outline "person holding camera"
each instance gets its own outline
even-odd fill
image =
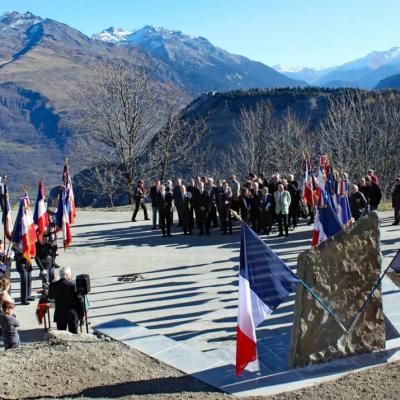
[[[84,307],[83,298],[77,292],[75,283],[72,279],[72,273],[70,268],[60,268],[60,280],[51,283],[49,289],[48,297],[55,300],[54,322],[56,322],[58,330],[67,330],[73,334],[77,334],[79,321],[83,321],[84,317]]]

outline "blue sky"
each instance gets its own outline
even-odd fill
[[[374,50],[385,50],[400,45],[400,0],[395,0],[0,0],[0,13],[12,10],[23,12],[30,11],[39,16],[51,18],[61,21],[89,35],[96,33],[110,26],[126,28],[139,28],[147,24],[179,30],[194,36],[204,36],[214,44],[231,52],[243,55],[270,65],[281,64],[287,66],[326,66],[337,65],[361,57]]]

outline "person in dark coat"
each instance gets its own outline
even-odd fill
[[[75,282],[72,279],[71,268],[60,268],[60,280],[51,283],[49,289],[48,297],[55,300],[54,322],[56,322],[58,330],[67,330],[74,334],[78,333],[78,323],[84,319],[84,306],[82,297],[77,294]]]
[[[15,254],[16,268],[20,276],[20,301],[22,305],[28,305],[29,301],[33,301],[34,299],[31,294],[32,288],[32,264],[30,260],[28,261],[23,255],[19,249],[15,247],[14,250]]]
[[[396,177],[394,185],[391,193],[392,201],[392,206],[394,210],[394,221],[391,225],[399,225],[400,223],[400,177]]]
[[[198,196],[196,200],[197,202],[196,207],[199,214],[199,231],[200,229],[199,235],[203,235],[205,231],[208,236],[210,233],[210,220],[208,217],[210,209],[210,199],[207,191],[205,190],[203,182],[199,182],[199,192]]]
[[[181,206],[180,204],[182,200],[181,191],[182,181],[181,179],[177,179],[176,183],[172,190],[174,203],[175,209],[177,210],[178,218],[178,227],[182,227],[182,217],[180,213]]]
[[[158,229],[157,228],[157,212],[158,214],[157,205],[157,193],[159,192],[159,188],[161,183],[159,179],[155,179],[153,186],[150,189],[149,196],[151,200],[152,212],[152,225],[153,223],[152,230]]]
[[[188,235],[192,235],[191,218],[190,210],[191,204],[191,193],[186,191],[186,187],[182,184],[180,187],[180,196],[181,198],[179,202],[178,201],[179,206],[178,213],[180,214],[181,218],[181,222],[184,234],[185,235],[190,234]]]
[[[258,201],[258,205],[260,218],[260,231],[264,234],[268,235],[271,233],[272,227],[274,209],[273,208],[273,199],[272,195],[268,193],[268,187],[264,187],[262,191],[262,195],[260,197]]]
[[[223,236],[229,233],[230,236],[232,233],[232,215],[231,211],[233,198],[233,194],[231,189],[226,181],[223,181],[222,186],[222,196],[220,193],[219,199],[222,204],[220,204],[220,213]]]
[[[244,222],[249,223],[250,219],[251,203],[250,190],[245,187],[241,188],[241,193],[239,198],[240,202],[240,209],[241,217]]]
[[[39,236],[35,246],[36,248],[36,254],[35,258],[36,264],[39,268],[42,281],[42,288],[48,288],[49,284],[54,281],[55,277],[54,261],[53,254],[53,250],[51,242],[50,243],[48,232],[44,235],[43,240],[40,240]]]
[[[190,224],[191,228],[194,228],[194,222],[196,217],[196,225],[198,228],[198,224],[197,222],[198,218],[196,214],[195,200],[199,192],[196,186],[195,187],[195,183],[194,179],[190,179],[189,184],[187,188],[187,192],[190,193]]]
[[[289,227],[292,226],[294,230],[297,226],[297,223],[300,211],[300,191],[298,187],[298,182],[294,180],[294,177],[291,173],[288,177],[287,190],[290,194],[291,198],[291,204],[290,202],[288,221]]]
[[[255,232],[259,230],[259,214],[258,203],[259,199],[262,194],[260,190],[259,191],[259,186],[258,182],[252,182],[252,185],[250,199],[251,206],[250,211],[250,219],[252,228]]]
[[[208,215],[209,221],[209,225],[213,224],[213,228],[218,228],[217,213],[218,189],[218,188],[214,183],[214,182],[213,178],[208,178],[207,181],[206,189],[208,194],[210,205],[210,209]]]
[[[165,186],[161,184],[160,190],[157,196],[157,204],[159,215],[160,227],[162,231],[163,237],[171,237],[171,222],[173,196],[171,191],[167,192]]]
[[[360,192],[357,185],[352,185],[350,190],[349,203],[352,216],[355,220],[356,221],[362,216],[366,214],[368,210],[368,205],[367,200],[362,192]]]
[[[4,301],[1,306],[2,312],[0,315],[0,324],[5,350],[11,349],[19,346],[20,342],[19,334],[17,328],[19,327],[19,323],[14,313],[14,303],[8,301]]]
[[[135,190],[135,209],[131,220],[132,222],[136,222],[136,217],[140,207],[143,209],[145,220],[149,220],[148,215],[147,209],[144,201],[146,196],[146,193],[143,180],[139,180],[137,186]]]
[[[371,212],[377,210],[382,198],[382,193],[380,188],[378,184],[372,181],[371,177],[368,176],[366,179],[366,185],[368,186],[369,190],[369,211]]]

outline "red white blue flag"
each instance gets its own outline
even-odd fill
[[[55,217],[55,220],[57,228],[62,231],[63,237],[63,245],[65,250],[69,246],[72,241],[72,238],[70,222],[70,212],[71,214],[70,208],[68,192],[67,188],[64,186],[62,186],[61,189],[58,206]]]
[[[19,209],[15,224],[13,235],[11,240],[18,248],[26,259],[30,262],[32,257],[36,256],[36,248],[35,244],[37,240],[36,232],[32,216],[30,209],[30,202],[27,194],[26,193],[22,196],[21,196]]]
[[[64,166],[63,174],[62,183],[66,189],[66,196],[68,197],[68,201],[69,209],[68,207],[69,216],[69,220],[70,224],[73,224],[75,220],[76,216],[76,207],[74,199],[74,193],[71,179],[67,162],[66,162]]]
[[[38,234],[39,240],[43,241],[43,236],[45,231],[49,224],[49,222],[45,200],[45,191],[42,179],[39,183],[38,193],[35,206],[34,216],[33,218],[34,222],[37,226],[38,230]]]
[[[9,196],[8,189],[6,184],[4,184],[4,203],[2,219],[4,230],[5,235],[8,240],[11,240],[13,231],[13,226]]]
[[[257,359],[256,342],[256,327],[268,317],[287,297],[294,289],[296,284],[301,281],[291,270],[251,229],[246,223],[242,223],[239,280],[239,297],[238,314],[236,360],[236,374],[239,376],[248,364]]]

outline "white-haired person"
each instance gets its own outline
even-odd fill
[[[50,283],[48,297],[55,300],[54,322],[56,322],[58,330],[67,330],[75,335],[78,331],[78,325],[80,320],[83,320],[84,316],[84,310],[83,299],[77,294],[75,282],[72,279],[72,273],[70,268],[66,267],[60,269],[60,280]]]

